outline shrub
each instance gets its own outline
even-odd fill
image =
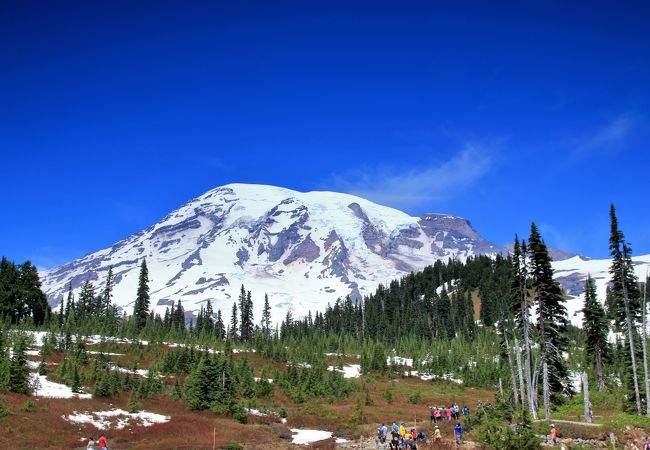
[[[3,398],[0,397],[0,418],[8,416],[12,414],[10,410],[8,408]]]
[[[421,399],[421,396],[419,392],[415,392],[417,393],[411,394],[408,398],[408,403],[412,404],[416,404],[420,403]]]
[[[32,412],[36,410],[36,403],[35,401],[30,399],[25,402],[21,405],[20,410],[26,412]]]

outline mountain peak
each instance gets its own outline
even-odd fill
[[[189,201],[154,225],[109,247],[43,273],[43,284],[52,306],[58,304],[69,283],[75,288],[88,279],[99,285],[103,284],[109,267],[113,266],[115,302],[129,312],[135,295],[140,259],[147,257],[151,282],[150,289],[154,310],[162,313],[167,305],[181,298],[186,311],[198,310],[208,300],[227,314],[242,284],[257,296],[269,295],[275,318],[291,310],[296,316],[319,309],[341,297],[348,295],[357,300],[374,291],[377,285],[423,268],[439,259],[460,258],[478,254],[496,254],[500,249],[481,238],[466,219],[446,214],[426,214],[416,218],[394,208],[382,206],[354,195],[325,191],[300,192],[276,186],[232,183],[211,190]]]

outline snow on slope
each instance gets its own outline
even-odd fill
[[[560,261],[554,261],[552,264],[555,274],[555,279],[560,282],[564,291],[573,298],[568,299],[566,305],[569,315],[570,320],[576,325],[580,325],[582,321],[582,313],[579,311],[583,308],[584,300],[584,285],[588,275],[590,274],[595,283],[598,299],[603,303],[605,299],[607,285],[611,277],[609,273],[609,268],[611,264],[611,259],[586,259],[579,256]],[[645,280],[647,271],[650,267],[650,255],[641,255],[643,256],[632,257],[636,275],[640,281]]]
[[[466,220],[451,215],[430,214],[414,217],[351,195],[331,192],[300,192],[264,185],[231,184],[214,189],[187,203],[154,225],[107,248],[41,274],[44,288],[53,307],[60,303],[69,282],[76,291],[87,278],[99,289],[103,286],[110,265],[114,273],[114,302],[128,313],[132,311],[141,259],[147,257],[152,305],[157,312],[163,313],[167,306],[180,299],[186,311],[197,311],[209,298],[215,311],[221,309],[226,320],[242,284],[254,294],[256,320],[260,317],[264,293],[268,293],[275,321],[289,310],[297,317],[322,308],[347,294],[357,299],[374,291],[377,286],[443,259],[454,257],[463,259],[470,255],[499,253],[497,247],[481,238]]]

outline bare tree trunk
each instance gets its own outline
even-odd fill
[[[507,329],[505,323],[502,324],[507,355],[511,381],[511,385],[515,407],[515,408],[519,408],[519,399],[516,380],[510,347],[509,342]]]
[[[642,411],[639,387],[638,381],[637,366],[634,342],[633,326],[626,283],[626,276],[624,266],[621,271],[622,273],[622,279],[623,295],[626,319],[626,325],[632,366],[633,376],[633,381],[635,393],[635,398],[637,414],[641,416]]]
[[[499,393],[502,398],[504,396],[502,380],[499,376]]]
[[[528,398],[528,402],[532,417],[536,421],[538,418],[535,399],[536,395],[532,388],[532,376],[531,372],[532,368],[532,351],[530,339],[529,307],[528,300],[527,289],[525,281],[527,272],[525,266],[525,258],[524,256],[523,282],[520,287],[522,294],[522,307],[523,321],[524,343],[526,354],[525,370],[526,378],[526,383]]]
[[[605,391],[606,389],[604,374],[603,364],[602,359],[602,353],[599,347],[598,349],[597,347],[595,357],[596,370],[597,380],[597,387],[599,391]]]
[[[543,373],[543,391],[544,411],[545,419],[551,419],[550,398],[550,390],[548,370],[548,365],[546,359],[546,354],[543,357],[542,369]]]
[[[521,399],[522,405],[526,403],[525,387],[523,370],[522,365],[522,359],[521,348],[515,334],[514,340],[516,359],[519,378],[520,397]]]
[[[584,407],[584,415],[586,422],[591,423],[593,419],[592,414],[592,407],[591,403],[589,399],[589,393],[588,376],[586,372],[582,372],[581,376],[583,389]]]
[[[646,277],[644,281],[644,289],[642,309],[642,342],[643,362],[645,387],[646,401],[646,415],[650,417],[650,381],[648,373],[647,352],[647,328],[646,307],[647,293],[648,273],[646,270]]]

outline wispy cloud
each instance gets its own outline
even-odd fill
[[[480,144],[466,144],[463,148],[450,158],[444,161],[417,167],[368,167],[332,177],[332,183],[334,189],[362,197],[378,203],[403,209],[421,206],[432,202],[446,200],[456,193],[473,185],[489,172],[494,163],[492,152]]]
[[[631,114],[622,114],[612,119],[607,122],[575,139],[569,144],[573,149],[568,154],[570,162],[577,162],[577,161],[595,154],[602,154],[616,152],[624,148],[623,145],[634,129],[637,121]]]

